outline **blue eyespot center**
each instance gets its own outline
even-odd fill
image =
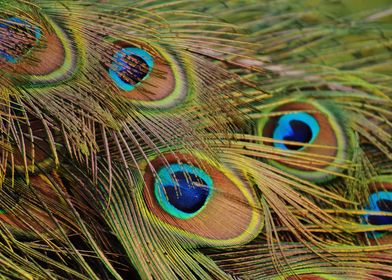
[[[202,170],[194,166],[186,164],[171,164],[160,169],[154,184],[154,193],[157,200],[161,207],[172,216],[183,219],[187,219],[196,215],[204,208],[212,194],[212,190],[213,182],[210,176]]]
[[[307,144],[311,144],[316,138],[319,133],[320,129],[319,125],[316,119],[312,115],[305,113],[299,112],[297,113],[291,113],[283,116],[278,119],[277,125],[273,133],[273,139],[281,141],[291,141],[303,143]],[[304,149],[304,146],[298,145],[294,145],[279,143],[275,142],[273,146],[286,150],[300,150]]]
[[[4,59],[8,62],[13,63],[17,63],[21,57],[30,51],[39,41],[41,37],[41,32],[40,28],[32,25],[26,21],[15,17],[11,17],[6,20],[0,23],[0,58]]]
[[[386,212],[392,212],[392,192],[386,191],[381,191],[373,193],[369,196],[368,202],[369,200],[369,205],[366,209],[371,211]],[[372,224],[373,225],[385,225],[392,224],[392,216],[372,215],[367,215],[366,214],[368,223]]]
[[[121,89],[125,91],[131,91],[144,80],[148,77],[151,72],[154,65],[154,59],[150,54],[143,50],[138,48],[134,48],[128,47],[129,48],[124,48],[119,51],[115,53],[112,63],[109,70],[109,75],[113,80],[117,86]]]

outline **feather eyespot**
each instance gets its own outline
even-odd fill
[[[184,71],[184,65],[178,58],[161,48],[156,46],[152,47],[146,44],[127,43],[122,41],[116,41],[108,45],[107,56],[110,58],[103,58],[102,63],[106,70],[106,74],[109,85],[121,95],[139,106],[150,108],[168,108],[176,105],[187,97],[188,93],[188,88],[187,84],[188,80],[187,75]]]
[[[9,17],[8,19],[0,21],[0,58],[4,59],[7,62],[16,63],[27,53],[36,45],[39,43],[41,36],[41,29],[38,27],[31,24],[27,21],[21,19],[17,17]]]
[[[345,128],[343,117],[334,110],[330,104],[323,104],[315,100],[300,100],[272,106],[264,112],[265,116],[256,120],[256,135],[263,137],[263,144],[280,149],[272,152],[275,153],[274,159],[267,159],[270,163],[284,170],[301,178],[317,182],[324,182],[336,177],[336,174],[343,172],[346,160],[350,157],[353,140],[352,133]]]
[[[370,186],[371,193],[368,197],[367,202],[365,209],[366,210],[374,212],[392,212],[392,185],[391,180],[388,176],[384,178],[377,178],[375,183],[372,183]],[[363,222],[370,225],[383,226],[392,225],[392,216],[379,214],[380,215],[370,214],[363,215]],[[367,235],[371,240],[372,243],[386,244],[390,244],[392,236],[388,231],[383,231],[378,231],[369,232]]]
[[[292,141],[302,143],[309,144],[313,143],[317,136],[319,132],[320,128],[316,119],[312,116],[306,113],[292,113],[283,116],[279,118],[277,125],[273,133],[273,140],[281,140]],[[298,145],[283,144],[275,141],[274,146],[282,149],[295,150],[302,150],[305,148]]]
[[[392,192],[388,191],[379,191],[372,193],[368,198],[369,205],[367,210],[369,210],[379,212],[392,212]],[[373,215],[369,214],[367,217],[368,223],[372,224],[373,225],[383,225],[392,224],[392,216],[387,216]]]
[[[145,167],[144,179],[145,185],[142,190],[140,199],[145,205],[142,209],[148,209],[146,215],[156,226],[189,240],[190,244],[200,244],[218,246],[227,246],[244,243],[253,239],[260,232],[262,225],[262,213],[260,204],[252,188],[242,180],[231,170],[198,156],[177,153],[175,154],[165,154],[152,160]]]
[[[80,60],[80,54],[77,48],[81,46],[75,39],[75,33],[69,30],[67,26],[58,24],[56,21],[48,17],[32,18],[25,19],[22,15],[18,16],[19,12],[15,12],[13,15],[8,17],[4,16],[0,21],[0,60],[5,62],[0,70],[5,78],[6,78],[17,86],[32,87],[47,87],[70,78],[76,73]]]
[[[144,80],[148,77],[152,70],[154,64],[154,60],[152,56],[147,52],[141,49],[137,48],[123,48],[114,55],[114,60],[109,70],[109,74],[117,86],[121,89],[125,91],[131,91],[137,86]]]
[[[193,217],[203,209],[211,196],[213,182],[210,176],[201,169],[191,165],[185,164],[169,164],[171,165],[162,167],[158,172],[158,176],[154,184],[154,194],[161,207],[170,214],[178,218],[185,219]]]

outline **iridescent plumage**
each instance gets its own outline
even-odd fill
[[[0,275],[5,279],[284,279],[387,279],[392,277],[391,205],[392,183],[392,129],[391,6],[388,1],[376,0],[359,7],[352,1],[240,1],[134,1],[116,0],[104,1],[0,0],[0,68],[1,116]]]

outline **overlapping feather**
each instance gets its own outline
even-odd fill
[[[223,4],[212,1],[99,1],[14,1],[0,1],[2,17],[16,16],[41,29],[44,42],[57,35],[63,43],[63,51],[49,49],[45,43],[36,47],[38,53],[49,51],[55,56],[63,56],[63,67],[54,75],[39,76],[30,69],[19,70],[18,64],[0,66],[2,102],[1,175],[2,181],[0,273],[5,279],[189,279],[318,279],[378,279],[392,277],[390,266],[392,246],[390,242],[375,238],[370,234],[391,230],[391,225],[372,225],[363,220],[368,213],[368,197],[380,175],[389,179],[391,156],[391,74],[389,66],[391,22],[388,3],[374,3],[371,10],[347,11],[335,10],[340,4],[313,6],[306,1],[229,1]],[[282,113],[273,111],[276,105],[312,102],[318,106],[306,112],[313,115],[318,107],[333,126],[341,128],[345,146],[330,147],[305,143],[303,150],[295,152],[277,148],[273,137],[257,133],[257,122],[260,118],[271,119]],[[167,216],[148,194],[152,182],[159,182],[159,170],[164,166],[170,169],[175,164],[203,170],[214,179],[213,195],[206,213],[216,213],[181,221]],[[123,93],[109,77],[108,68],[113,67],[113,56],[124,44],[147,51],[166,71],[138,80],[137,92]],[[333,160],[329,169],[320,168],[316,163],[330,162],[331,156],[322,156],[310,148],[344,150],[338,161]],[[155,97],[153,89],[173,86],[175,98]],[[322,174],[322,181],[292,170],[302,166]],[[33,64],[34,48],[24,59]],[[3,39],[0,43],[7,50],[7,40]],[[388,211],[374,214],[388,217]],[[53,63],[56,59],[34,63]],[[391,182],[383,178],[383,186]],[[181,180],[173,178],[174,186]]]

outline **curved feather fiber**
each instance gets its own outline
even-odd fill
[[[100,1],[0,0],[0,91],[1,95],[0,148],[0,274],[2,279],[351,279],[392,279],[391,205],[392,131],[391,4],[386,0],[358,4],[355,0],[339,1],[280,0],[270,1],[130,1],[120,0]]]

